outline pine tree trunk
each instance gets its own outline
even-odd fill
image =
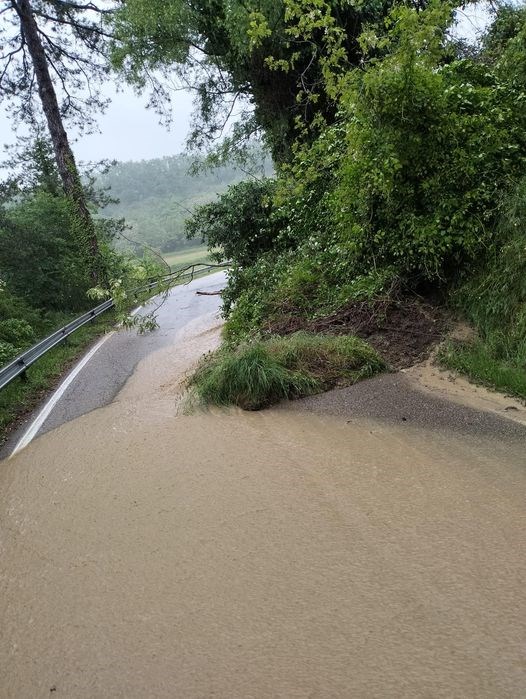
[[[38,87],[38,92],[46,119],[53,146],[58,169],[66,195],[70,197],[75,207],[83,234],[87,255],[90,262],[93,279],[97,281],[100,258],[99,246],[93,221],[88,209],[80,177],[73,153],[63,123],[57,97],[51,77],[45,52],[39,34],[38,28],[31,5],[29,0],[12,0],[13,5],[19,17],[22,30],[32,62]]]

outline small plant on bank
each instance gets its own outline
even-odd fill
[[[292,399],[314,394],[338,386],[347,386],[377,373],[385,368],[384,362],[368,344],[353,336],[327,336],[299,332],[286,337],[273,337],[267,340],[252,340],[233,349],[227,346],[207,356],[188,383],[201,403],[215,405],[236,405],[247,410],[257,410],[271,405],[285,399]]]

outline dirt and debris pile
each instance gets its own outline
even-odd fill
[[[372,302],[360,301],[349,303],[328,316],[311,319],[286,313],[272,319],[264,329],[270,333],[284,335],[301,330],[318,333],[356,335],[368,341],[382,356],[394,370],[410,366],[426,358],[434,346],[443,339],[448,327],[448,317],[443,309],[416,298],[406,298],[402,300],[380,299]]]

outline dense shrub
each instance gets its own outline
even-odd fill
[[[479,261],[503,234],[498,227],[503,195],[526,170],[526,111],[524,18],[520,11],[499,35],[499,53],[490,50],[490,42],[471,58],[456,58],[448,34],[453,12],[448,4],[434,3],[422,11],[400,6],[392,12],[386,27],[366,30],[360,40],[367,57],[362,68],[344,71],[331,80],[331,94],[338,96],[339,119],[329,127],[318,121],[318,138],[297,142],[293,160],[281,169],[267,197],[273,199],[266,209],[236,204],[234,216],[228,207],[214,209],[213,229],[209,220],[195,221],[194,232],[201,228],[207,241],[223,247],[225,256],[235,261],[224,297],[227,340],[236,342],[264,326],[271,316],[283,313],[312,317],[329,313],[352,299],[369,299],[392,288],[414,290],[431,288],[444,292]],[[208,229],[220,232],[207,237]]]
[[[317,335],[301,332],[285,337],[275,337],[265,341],[254,340],[235,349],[225,347],[205,358],[189,383],[204,403],[219,405],[235,405],[248,410],[258,410],[284,399],[289,399],[312,394],[339,385],[350,385],[363,378],[371,376],[384,368],[384,364],[373,349],[363,341],[353,336],[340,337]]]
[[[0,367],[6,364],[18,354],[18,348],[11,343],[3,341],[0,341]]]
[[[421,15],[404,8],[394,13],[395,28],[390,32],[387,57],[371,61],[367,70],[350,74],[342,102],[348,113],[346,131],[347,151],[342,164],[340,183],[334,196],[334,212],[345,238],[352,239],[363,267],[396,265],[404,277],[411,279],[451,279],[461,266],[474,259],[491,240],[495,223],[496,205],[504,188],[523,171],[526,153],[526,92],[519,92],[510,77],[501,75],[497,69],[471,60],[460,60],[444,65],[445,53],[438,30],[446,27],[447,9],[431,9]]]
[[[30,324],[25,319],[12,318],[0,321],[0,340],[2,341],[11,343],[15,345],[24,345],[30,343],[34,338],[34,331]]]
[[[506,200],[504,210],[499,223],[499,237],[480,261],[476,270],[466,277],[452,297],[452,302],[478,330],[479,335],[487,350],[493,358],[514,364],[526,371],[526,177]]]
[[[213,258],[220,260],[226,259],[242,266],[250,265],[263,253],[276,247],[276,243],[283,229],[283,222],[273,206],[273,194],[275,190],[275,179],[267,179],[248,181],[233,185],[214,202],[199,206],[185,224],[188,237],[201,237],[202,241],[207,243]]]
[[[76,236],[75,219],[67,198],[44,192],[38,192],[27,197],[5,209],[0,220],[0,268],[3,279],[14,293],[27,299],[33,306],[54,309],[78,309],[86,304],[86,292],[91,284],[87,266],[84,261],[81,248]]]

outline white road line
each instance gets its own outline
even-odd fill
[[[114,330],[103,337],[82,359],[73,369],[59,386],[42,409],[38,415],[16,445],[9,458],[10,458],[29,445],[40,429],[48,417],[55,406],[68,388],[84,367],[105,342],[114,334]],[[131,311],[130,315],[134,316],[142,309],[143,304]]]
[[[53,409],[68,388],[83,368],[100,348],[114,333],[114,330],[103,337],[82,359],[73,369],[59,386],[42,409],[36,418],[18,442],[9,458],[15,455],[29,444],[38,432]]]

